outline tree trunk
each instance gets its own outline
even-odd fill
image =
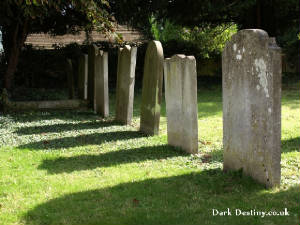
[[[17,67],[20,50],[17,46],[15,46],[11,49],[8,64],[8,66],[6,72],[4,76],[4,86],[7,90],[11,90],[14,78],[14,74],[16,70]]]
[[[11,38],[12,39],[8,42],[12,43],[5,50],[10,52],[5,52],[5,53],[7,57],[7,69],[5,74],[4,75],[4,86],[7,90],[11,90],[11,89],[13,85],[14,75],[16,71],[19,59],[20,51],[23,46],[28,34],[28,20],[25,20],[23,24],[17,23],[15,26],[13,32],[9,33],[7,38]]]

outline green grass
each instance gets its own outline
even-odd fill
[[[121,224],[141,225],[172,224],[233,224],[298,225],[300,212],[300,175],[299,171],[300,165],[299,149],[300,143],[300,114],[299,83],[283,90],[282,107],[282,170],[281,187],[268,190],[248,177],[243,176],[240,172],[222,173],[222,100],[220,87],[200,89],[198,97],[199,147],[199,155],[188,155],[177,149],[167,145],[165,105],[163,106],[159,136],[147,137],[138,132],[140,101],[140,94],[136,94],[133,126],[121,126],[113,121],[114,113],[114,98],[111,96],[111,117],[104,120],[89,112],[41,112],[0,116],[0,225],[15,225],[26,224],[31,225],[66,224],[70,225]],[[242,210],[273,211],[282,211],[286,207],[291,216],[267,216],[263,218],[258,216],[212,216],[212,209],[224,210],[228,208],[233,211],[237,208]]]

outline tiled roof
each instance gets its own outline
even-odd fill
[[[84,31],[81,31],[80,33],[76,35],[68,34],[60,36],[50,36],[52,35],[42,33],[38,34],[32,34],[27,37],[25,44],[30,44],[34,46],[35,47],[39,47],[48,49],[53,48],[54,45],[64,46],[65,45],[76,42],[76,43],[81,44],[86,40],[86,36]],[[118,25],[116,32],[121,34],[123,38],[124,41],[139,41],[144,39],[143,35],[138,31],[127,27],[127,26]],[[105,35],[96,31],[93,31],[91,35],[92,40],[95,41],[112,41],[107,37],[105,37]]]

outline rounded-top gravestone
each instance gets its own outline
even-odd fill
[[[157,135],[159,132],[160,112],[161,106],[162,89],[163,73],[163,66],[164,58],[162,44],[158,41],[149,41],[145,57],[144,66],[143,82],[142,93],[141,116],[140,121],[140,130],[145,133],[151,135]]]

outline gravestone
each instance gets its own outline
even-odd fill
[[[95,64],[96,52],[100,51],[99,50],[97,46],[93,44],[94,45],[90,45],[88,49],[88,98],[91,107],[94,107],[95,92],[94,87],[95,89]]]
[[[108,117],[109,115],[109,101],[108,80],[108,53],[101,50],[97,51],[96,50],[95,59],[95,79],[94,83],[95,85],[94,89],[95,93],[94,105],[94,109],[96,113],[103,117]]]
[[[120,122],[126,125],[131,123],[133,112],[134,91],[135,75],[136,59],[137,51],[137,47],[130,47],[129,45],[125,45],[125,47],[119,49],[118,56],[117,78],[116,101],[116,121]]]
[[[140,129],[143,133],[151,135],[157,135],[159,131],[160,114],[161,102],[162,91],[163,71],[163,66],[164,58],[162,44],[158,41],[150,41],[148,45],[145,57],[144,66],[143,82],[142,93],[141,114],[140,123]]]
[[[87,99],[88,77],[88,56],[87,54],[83,54],[79,57],[78,80],[78,92],[79,98],[85,100]]]
[[[188,153],[198,153],[198,119],[197,112],[198,108],[197,103],[197,84],[196,61],[194,57],[195,56],[175,55],[170,58],[165,59],[164,67],[165,87],[166,108],[167,114],[167,124],[168,144],[174,146],[180,147]]]
[[[75,97],[75,92],[74,75],[73,64],[71,59],[67,59],[66,61],[67,67],[66,71],[67,71],[68,88],[68,93],[69,99],[74,99]]]
[[[222,56],[223,90],[223,134],[224,156],[224,170],[237,170],[242,169],[244,174],[252,176],[256,180],[264,184],[268,187],[278,186],[280,183],[281,131],[281,51],[274,38],[270,38],[265,31],[256,29],[240,30],[231,40],[227,43]]]

